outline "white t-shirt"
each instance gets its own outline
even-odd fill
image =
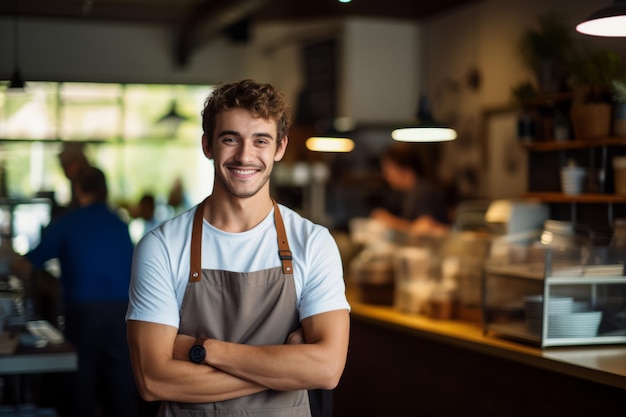
[[[130,289],[130,299],[126,319],[152,322],[179,327],[179,312],[189,278],[190,264],[191,231],[195,207],[151,230],[137,245],[134,253]],[[298,309],[300,320],[313,315],[340,309],[351,309],[346,299],[342,262],[336,242],[326,228],[311,222],[285,206],[279,205],[282,215],[291,252],[293,257],[294,275]],[[228,233],[213,227],[205,220],[203,224],[202,259],[202,269],[213,269],[237,272],[251,272],[280,266],[276,229],[272,209],[266,218],[256,227],[243,233]]]

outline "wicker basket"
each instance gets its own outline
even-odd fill
[[[599,137],[605,137],[610,135],[611,127],[611,106],[607,103],[590,103],[579,106],[572,107],[570,115],[575,138],[583,140]]]

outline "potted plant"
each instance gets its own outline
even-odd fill
[[[609,136],[611,129],[611,81],[618,79],[623,75],[623,71],[620,56],[613,51],[602,49],[581,55],[571,63],[571,86],[574,96],[571,112],[571,117],[575,136],[582,139],[596,137]]]
[[[522,142],[531,142],[536,139],[536,117],[530,106],[526,103],[537,96],[537,92],[532,82],[528,80],[526,80],[514,86],[511,91],[514,102],[520,107],[517,124],[517,131],[518,139]]]
[[[548,12],[538,17],[538,27],[530,29],[524,33],[521,39],[520,46],[522,57],[527,66],[535,73],[539,93],[544,94],[562,91],[566,83],[568,64],[572,50],[571,27],[563,23],[559,15],[554,12]]]
[[[613,105],[613,134],[616,136],[626,136],[626,77],[615,79],[611,81],[611,89]]]

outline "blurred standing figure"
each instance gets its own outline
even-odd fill
[[[401,205],[398,213],[393,213],[384,207],[373,210],[370,217],[381,222],[387,227],[394,230],[419,234],[445,234],[448,230],[449,222],[443,189],[438,187],[426,178],[419,153],[408,144],[404,143],[393,143],[382,156],[381,165],[382,176],[392,189],[401,193]]]
[[[82,172],[91,167],[91,166],[84,152],[83,145],[82,143],[74,142],[66,142],[63,146],[62,150],[58,155],[60,164],[66,177],[70,182],[71,199],[68,205],[69,210],[79,207],[76,195],[76,183]]]
[[[95,417],[100,400],[104,416],[116,417],[129,416],[136,417],[139,412],[139,396],[133,379],[125,334],[126,328],[124,317],[127,306],[133,248],[127,225],[107,206],[107,189],[105,175],[98,168],[90,167],[83,170],[76,180],[75,194],[80,207],[66,213],[53,222],[45,232],[39,246],[12,264],[13,273],[23,279],[31,278],[33,270],[43,268],[46,261],[57,257],[60,263],[63,313],[65,318],[65,338],[77,349],[79,365],[78,371],[69,375],[69,405],[72,417]]]
[[[136,211],[134,214],[134,219],[130,221],[129,226],[132,240],[136,244],[143,236],[161,223],[156,217],[155,196],[149,193],[145,193],[140,199],[137,206]]]

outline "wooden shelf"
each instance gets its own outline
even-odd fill
[[[611,203],[626,204],[626,195],[606,194],[590,194],[568,195],[558,192],[528,192],[523,195],[523,198],[528,199],[541,200],[539,201],[550,203],[581,203],[585,204],[594,203]]]
[[[549,106],[559,102],[563,102],[570,101],[573,97],[573,92],[559,92],[557,93],[542,94],[524,101],[524,105],[537,107],[538,106]]]
[[[600,138],[596,138],[584,140],[556,141],[549,141],[529,143],[522,143],[521,145],[528,150],[533,151],[555,151],[573,149],[581,149],[593,147],[614,146],[626,146],[626,137],[602,137]]]

